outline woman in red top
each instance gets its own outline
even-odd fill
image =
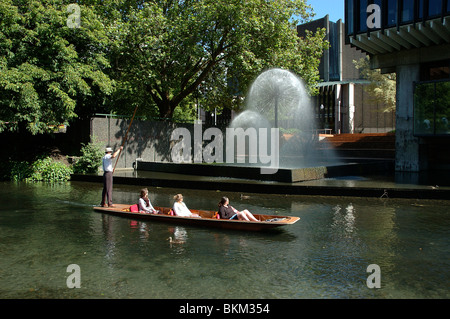
[[[245,210],[241,212],[237,210],[233,207],[229,205],[229,200],[227,197],[223,197],[219,203],[219,214],[221,219],[233,219],[238,218],[239,220],[254,221],[260,221],[254,217],[248,210]]]

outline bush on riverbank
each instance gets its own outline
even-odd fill
[[[45,157],[47,158],[39,159],[33,163],[32,163],[31,167],[32,175],[26,179],[29,181],[35,181],[58,182],[62,182],[70,180],[72,172],[72,168],[60,162],[54,161],[49,157]]]
[[[41,158],[31,163],[24,161],[10,161],[5,169],[3,169],[2,179],[14,181],[34,181],[57,182],[62,182],[70,180],[70,177],[72,173],[72,168],[61,162],[56,161],[49,157]]]
[[[81,154],[71,166],[68,156],[62,155],[58,148],[53,148],[36,156],[31,156],[25,160],[16,160],[23,157],[16,154],[10,154],[11,158],[3,157],[0,161],[0,180],[21,181],[26,181],[31,182],[35,181],[56,182],[62,182],[70,180],[72,173],[86,174],[87,173],[97,173],[102,163],[103,151],[99,143],[91,142],[87,144],[82,144]]]
[[[74,173],[79,173],[83,174],[90,173],[97,173],[99,168],[102,164],[102,158],[104,155],[99,143],[91,142],[87,144],[81,144],[83,145],[81,149],[82,156],[77,160],[73,166]]]

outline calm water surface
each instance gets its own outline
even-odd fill
[[[450,298],[450,202],[290,196],[251,195],[249,199],[241,200],[240,194],[182,190],[185,200],[189,208],[215,209],[221,196],[228,196],[233,206],[259,213],[301,216],[301,221],[280,231],[265,233],[248,233],[144,222],[103,215],[92,210],[92,206],[99,203],[102,185],[72,182],[58,185],[15,183],[0,183],[0,298],[257,298]],[[140,187],[115,186],[114,199],[116,203],[136,203]],[[154,205],[168,206],[172,205],[172,196],[181,190],[150,188],[150,195]],[[381,269],[381,289],[369,289],[366,284],[367,266],[377,264]],[[66,283],[68,276],[67,267],[72,264],[80,265],[81,272],[81,289],[68,289]],[[168,240],[169,236],[180,242],[171,245]]]

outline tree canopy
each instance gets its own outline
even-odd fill
[[[23,123],[32,134],[47,132],[50,126],[67,123],[72,119],[83,114],[89,114],[103,103],[104,96],[113,93],[114,83],[105,72],[110,66],[105,52],[108,42],[102,21],[89,6],[83,6],[82,13],[83,17],[81,27],[67,27],[71,13],[67,11],[67,1],[53,0],[2,0],[0,4],[0,130],[15,130]]]
[[[49,125],[67,123],[76,117],[87,116],[99,111],[129,114],[138,105],[140,115],[172,119],[194,109],[198,100],[205,110],[229,108],[239,109],[251,83],[264,70],[275,67],[287,69],[302,77],[313,92],[319,78],[318,67],[323,50],[329,46],[324,39],[324,30],[309,32],[305,38],[297,37],[296,24],[311,20],[312,12],[305,0],[127,0],[123,1],[115,0],[3,0],[0,4],[0,131],[7,129],[13,130],[24,122],[31,133],[45,132]],[[79,11],[68,11],[68,5],[73,2]],[[72,18],[78,13],[78,21]]]
[[[276,67],[288,69],[299,75],[312,87],[317,83],[319,76],[317,69],[323,50],[328,45],[324,40],[324,30],[309,34],[304,38],[298,38],[296,28],[298,20],[292,20],[293,15],[299,17],[302,22],[310,19],[311,13],[304,0],[284,0],[272,1],[250,0],[200,0],[170,1],[150,1],[130,9],[126,18],[114,25],[110,25],[115,44],[112,64],[118,66],[114,70],[118,85],[116,110],[126,105],[145,105],[148,111],[162,118],[172,118],[176,108],[184,103],[194,103],[193,98],[200,100],[203,109],[239,108],[252,81],[265,69]]]

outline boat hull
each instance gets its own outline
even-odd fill
[[[214,218],[215,212],[211,211],[191,210],[192,213],[197,214],[202,218],[188,217],[183,217],[173,216],[169,214],[170,208],[160,207],[155,207],[155,209],[160,211],[160,214],[149,214],[137,212],[135,213],[129,211],[130,205],[117,204],[114,208],[106,207],[94,207],[95,211],[107,214],[138,220],[155,221],[159,222],[172,223],[183,225],[189,225],[207,228],[216,228],[247,231],[262,231],[289,225],[296,223],[301,218],[288,216],[254,215],[254,216],[261,221],[255,222],[251,221],[227,220]]]

